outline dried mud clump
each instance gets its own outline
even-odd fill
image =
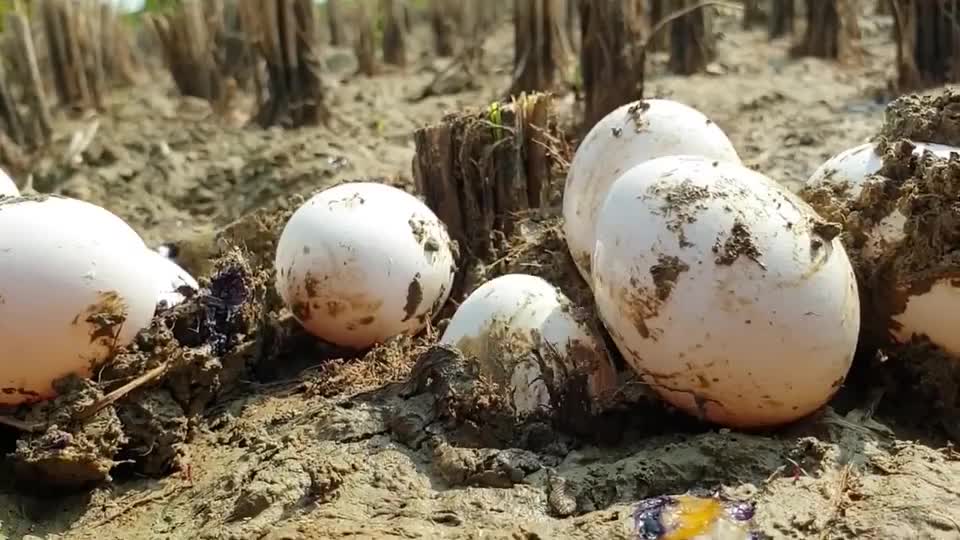
[[[30,425],[47,426],[19,439],[10,457],[19,484],[28,489],[44,486],[66,490],[77,489],[110,480],[110,472],[115,464],[114,457],[123,445],[128,442],[121,423],[114,409],[108,407],[83,420],[77,421],[103,397],[103,393],[92,381],[74,376],[55,382],[54,387],[61,397],[46,403],[32,407],[23,420]]]
[[[960,362],[954,355],[958,351],[940,351],[923,335],[924,328],[903,328],[898,319],[906,310],[911,299],[929,293],[936,283],[955,285],[960,274],[960,207],[956,203],[960,195],[960,154],[944,159],[929,153],[915,155],[915,142],[931,142],[952,145],[960,144],[960,93],[951,90],[932,96],[903,96],[887,108],[886,122],[877,141],[877,153],[882,157],[882,166],[875,176],[863,184],[861,192],[854,198],[845,186],[824,186],[804,192],[803,196],[823,217],[843,224],[842,240],[856,270],[860,291],[862,310],[861,357],[890,359],[884,363],[875,362],[866,372],[868,378],[879,378],[889,388],[885,403],[895,415],[910,410],[910,419],[923,418],[921,422],[954,427],[946,429],[957,436],[956,418],[960,409],[960,395],[957,391]]]
[[[888,105],[885,116],[885,123],[881,131],[881,136],[888,140],[908,139],[917,142],[936,143],[960,147],[960,91],[953,89],[946,90],[930,95],[911,94],[900,97]]]
[[[69,377],[56,383],[59,395],[55,400],[23,408],[17,420],[26,428],[9,457],[18,481],[38,489],[77,490],[110,479],[110,474],[121,461],[141,475],[164,475],[183,466],[185,443],[189,440],[194,420],[214,399],[234,388],[258,357],[256,334],[263,318],[262,307],[269,276],[253,273],[241,250],[232,250],[216,261],[214,274],[203,282],[207,285],[173,309],[161,308],[151,324],[97,373],[94,380]]]

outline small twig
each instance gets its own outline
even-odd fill
[[[85,420],[93,416],[106,407],[114,403],[129,393],[161,376],[167,370],[167,364],[165,363],[145,373],[128,383],[102,397],[78,414],[74,420],[79,421]]]
[[[188,484],[182,484],[169,487],[161,491],[152,493],[139,497],[123,507],[89,526],[90,529],[98,528],[111,522],[137,507],[166,498],[186,489],[191,486]]]
[[[744,9],[744,6],[720,0],[705,0],[697,4],[680,9],[666,16],[654,25],[649,34],[643,41],[640,47],[642,51],[646,51],[649,44],[654,36],[671,22],[700,9],[708,7],[717,6],[740,10]]]
[[[37,433],[42,431],[46,428],[46,424],[42,423],[28,423],[9,416],[0,416],[0,425],[4,425],[18,430],[30,433]]]

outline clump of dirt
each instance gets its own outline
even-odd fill
[[[960,211],[955,202],[960,195],[960,154],[944,159],[930,153],[916,154],[914,141],[934,142],[951,145],[960,143],[960,93],[950,90],[930,96],[910,95],[898,99],[888,106],[886,121],[878,138],[877,151],[883,163],[877,174],[864,184],[858,196],[853,198],[845,187],[827,185],[805,192],[804,196],[825,218],[838,220],[845,227],[841,237],[854,265],[860,288],[862,320],[861,351],[870,368],[854,371],[885,384],[889,394],[885,402],[893,413],[916,412],[918,395],[926,398],[922,407],[927,425],[948,426],[954,437],[958,434],[954,420],[960,405],[956,383],[960,374],[960,361],[943,351],[935,355],[921,328],[908,329],[916,334],[909,343],[901,343],[903,329],[896,317],[904,313],[911,298],[928,293],[935,284],[944,280],[952,284],[960,274]],[[890,360],[877,363],[876,349],[884,351],[879,357]]]
[[[144,475],[164,475],[183,466],[184,448],[192,433],[192,422],[214,399],[234,388],[256,359],[256,332],[263,316],[261,308],[267,283],[263,274],[254,273],[240,249],[227,252],[215,262],[215,273],[204,280],[204,289],[172,309],[162,308],[149,327],[140,332],[131,344],[118,351],[113,360],[99,370],[96,382],[71,376],[57,383],[58,399],[24,408],[17,417],[29,430],[19,438],[10,459],[19,480],[38,489],[77,490],[110,479],[110,473],[119,463]]]
[[[960,147],[960,91],[952,88],[948,88],[942,91],[931,94],[909,94],[898,98],[888,105],[885,114],[885,122],[880,134],[884,138],[888,140],[908,139],[917,142],[936,143]]]
[[[89,379],[71,376],[55,382],[54,388],[60,395],[56,399],[30,408],[22,417],[26,425],[36,426],[35,433],[28,434],[16,441],[16,448],[10,456],[14,472],[20,485],[30,491],[42,486],[64,490],[81,489],[111,479],[110,472],[115,464],[114,458],[128,440],[116,411],[110,407],[95,411],[96,404],[103,399],[103,391]]]

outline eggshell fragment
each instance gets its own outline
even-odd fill
[[[956,318],[949,315],[956,313],[960,304],[960,280],[953,278],[942,278],[935,281],[922,291],[901,287],[898,293],[907,299],[904,311],[893,316],[892,334],[897,341],[908,342],[916,335],[927,337],[930,341],[952,355],[960,356],[960,332],[958,332]]]
[[[631,169],[613,185],[600,211],[593,264],[594,290],[600,315],[628,363],[668,402],[694,415],[732,427],[760,427],[787,423],[808,414],[825,404],[846,377],[856,347],[860,322],[860,309],[854,272],[834,227],[826,226],[811,208],[793,194],[761,174],[735,164],[684,157],[668,157],[650,161]]]
[[[199,285],[195,278],[188,273],[174,261],[161,252],[154,250],[149,250],[160,282],[161,291],[158,300],[158,304],[162,303],[166,307],[173,307],[183,302],[185,297],[181,290],[183,286],[194,291],[199,291]]]
[[[590,282],[590,262],[594,247],[597,214],[611,185],[623,173],[635,165],[654,158],[673,155],[700,155],[713,159],[741,163],[740,159],[731,142],[719,127],[703,114],[688,106],[671,100],[649,99],[625,105],[615,110],[602,119],[590,130],[577,150],[567,176],[563,198],[564,231],[571,254],[583,278]]]
[[[423,328],[449,296],[455,269],[450,239],[444,225],[430,209],[416,198],[396,188],[376,183],[344,183],[316,194],[291,216],[279,240],[276,253],[277,289],[286,304],[308,332],[334,344],[359,349],[369,347],[403,333],[415,333]]]
[[[0,360],[0,404],[16,404],[44,399],[54,396],[52,381],[72,373],[86,377],[118,348],[128,344],[141,329],[148,325],[154,313],[160,287],[153,271],[149,271],[148,250],[137,233],[118,217],[98,206],[69,198],[45,197],[41,198],[16,198],[0,200]]]
[[[0,197],[9,196],[17,196],[20,194],[19,190],[13,180],[0,168]]]
[[[808,193],[826,187],[830,188],[840,205],[849,206],[860,197],[866,187],[882,182],[883,178],[874,176],[881,170],[883,163],[882,159],[876,152],[876,143],[865,143],[844,151],[831,158],[818,167],[806,182],[804,192]],[[906,218],[900,210],[895,208],[871,230],[865,231],[866,241],[863,247],[863,256],[872,259],[880,256],[905,238],[903,227],[906,223]],[[939,157],[948,158],[951,153],[960,153],[960,148],[935,143],[915,143],[913,154],[920,155],[928,151]]]
[[[557,288],[541,278],[523,274],[509,274],[491,280],[475,290],[459,307],[447,327],[439,343],[455,347],[478,363],[481,376],[501,386],[509,393],[516,413],[520,416],[554,409],[570,383],[584,380],[574,376],[577,372],[585,375],[587,396],[593,401],[589,404],[595,412],[601,408],[603,400],[614,390],[617,375],[601,341],[583,320],[577,318],[570,302]]]

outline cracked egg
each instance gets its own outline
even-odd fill
[[[288,220],[278,242],[275,262],[277,291],[307,332],[336,345],[357,349],[365,349],[404,333],[415,333],[423,329],[448,298],[454,277],[455,265],[451,241],[444,225],[424,203],[402,190],[377,183],[358,182],[341,184],[318,193],[305,202]]]
[[[574,396],[584,399],[586,408],[596,413],[601,410],[606,398],[613,393],[617,380],[616,373],[601,339],[578,314],[568,298],[553,285],[539,277],[523,274],[508,274],[489,281],[470,294],[456,311],[440,340],[440,344],[452,346],[477,363],[482,377],[505,389],[518,416],[558,409],[562,400]]]
[[[824,222],[806,203],[767,177],[742,166],[693,156],[676,156],[651,160],[633,168],[615,182],[600,211],[593,262],[593,285],[599,313],[617,346],[633,369],[670,404],[701,418],[724,425],[744,428],[778,425],[801,418],[824,405],[842,383],[851,364],[858,337],[860,305],[853,270],[835,226]]]

